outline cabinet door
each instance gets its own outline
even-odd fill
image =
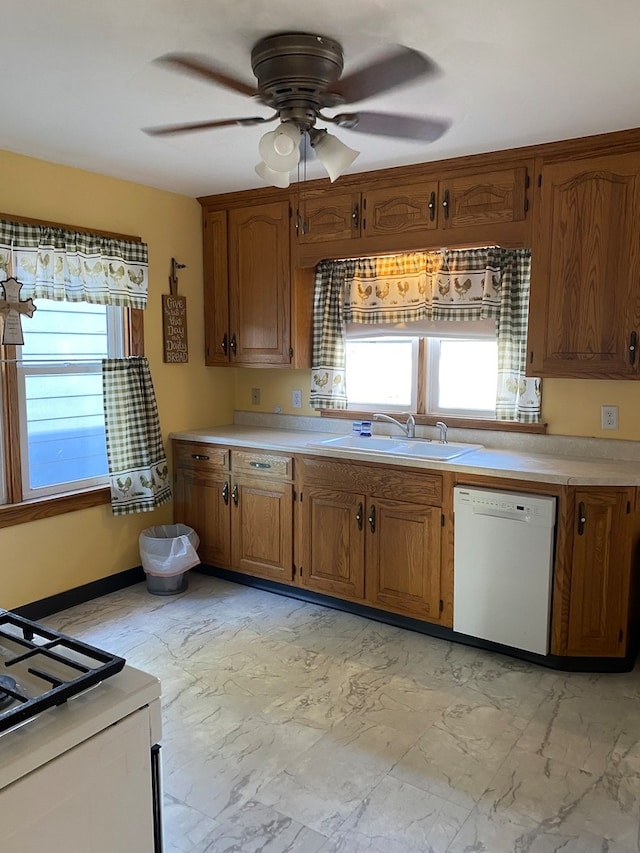
[[[627,489],[589,489],[575,492],[576,522],[574,536],[569,607],[568,642],[567,655],[624,655],[627,647],[627,608],[631,567],[630,540],[627,509],[627,502],[632,497]]]
[[[203,563],[227,569],[230,564],[230,553],[229,474],[225,472],[216,472],[186,468],[177,468],[175,474],[174,519],[176,523],[183,523],[193,528],[200,538],[198,553]]]
[[[363,233],[368,236],[403,233],[410,231],[422,231],[434,229],[437,225],[437,203],[438,185],[436,181],[428,183],[418,183],[406,186],[381,189],[367,192],[364,202],[364,210]]]
[[[289,229],[289,205],[287,201],[229,210],[229,297],[230,305],[229,344],[232,364],[237,365],[274,364],[290,364],[290,294]]]
[[[205,362],[208,366],[225,365],[229,363],[229,304],[228,295],[229,291],[227,249],[227,211],[210,211],[203,214],[204,291]]]
[[[361,198],[359,192],[340,194],[325,191],[322,195],[316,198],[312,197],[301,198],[298,212],[299,216],[299,222],[297,230],[297,235],[299,243],[310,243],[349,239],[361,236]]]
[[[640,254],[637,231],[640,214],[640,158],[634,153],[543,166],[537,233],[533,245],[529,329],[529,369],[532,375],[607,378],[638,376],[638,352],[633,339],[640,331],[640,292],[637,286]]]
[[[232,490],[232,568],[237,571],[278,581],[291,582],[293,571],[293,534],[292,485],[264,479],[255,479],[234,478]]]
[[[357,599],[364,598],[364,546],[365,540],[364,523],[365,495],[311,486],[305,486],[301,505],[302,517],[302,542],[301,569],[303,586],[323,593]]]
[[[456,178],[451,178],[441,182],[440,189],[440,227],[447,229],[461,228],[519,221],[526,217],[526,193],[527,171],[524,166]]]
[[[367,515],[367,598],[373,605],[382,606],[396,613],[412,617],[436,620],[440,618],[441,536],[441,508],[378,498],[371,499]]]

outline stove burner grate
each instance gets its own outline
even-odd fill
[[[13,678],[8,676],[0,675],[0,710],[1,710],[15,703],[17,698],[14,694],[18,686],[16,680]]]

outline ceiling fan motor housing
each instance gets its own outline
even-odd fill
[[[303,33],[285,33],[269,36],[260,40],[252,49],[251,62],[261,95],[265,103],[281,113],[281,120],[292,120],[303,129],[308,129],[314,125],[318,113],[324,106],[333,106],[343,101],[339,96],[328,93],[327,89],[340,78],[343,68],[343,52],[340,44],[327,37]]]

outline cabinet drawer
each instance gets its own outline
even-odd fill
[[[233,451],[231,456],[233,473],[249,473],[253,476],[265,476],[274,477],[285,480],[291,480],[293,475],[293,462],[292,457],[257,451]]]
[[[229,450],[210,444],[173,441],[173,458],[175,467],[209,470],[229,470]]]
[[[432,505],[441,505],[443,488],[441,475],[412,469],[396,469],[384,464],[374,465],[352,461],[331,461],[318,457],[300,457],[297,472],[302,483],[337,488],[366,493],[373,497],[380,497]]]

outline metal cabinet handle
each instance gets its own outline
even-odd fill
[[[628,347],[629,355],[629,361],[630,365],[634,365],[636,361],[637,350],[638,336],[637,331],[632,331],[630,335],[629,348]]]
[[[228,505],[229,499],[229,485],[226,481],[222,489],[222,497],[225,505]]]
[[[358,528],[358,530],[362,530],[363,526],[363,505],[361,501],[358,505],[356,516],[356,520]]]
[[[359,204],[355,204],[351,215],[352,221],[352,226],[354,230],[359,228],[360,215],[359,208]]]
[[[436,212],[435,208],[436,200],[436,194],[433,190],[430,195],[430,199],[428,204],[429,214],[429,218],[432,223],[435,218]]]
[[[230,348],[233,354],[236,355],[237,349],[237,341],[235,333],[234,333],[231,338],[230,344]]]
[[[368,519],[369,526],[372,533],[375,532],[376,520],[376,512],[375,505],[372,505],[370,511]]]
[[[449,191],[448,189],[444,191],[444,195],[442,205],[444,211],[444,215],[445,219],[449,219]]]
[[[194,453],[195,454],[191,454],[191,457],[195,460],[202,461],[206,461],[210,459],[211,458],[207,455]]]
[[[250,461],[249,465],[253,468],[260,469],[268,469],[272,468],[270,463],[254,461]]]
[[[227,355],[228,353],[228,337],[226,332],[223,336],[221,343],[221,348],[224,354]]]
[[[235,506],[239,505],[238,504],[238,486],[239,485],[235,484],[232,491],[232,499]]]
[[[585,513],[585,504],[580,501],[578,511],[578,522],[577,529],[578,535],[583,535],[584,531],[584,527],[587,520]]]

